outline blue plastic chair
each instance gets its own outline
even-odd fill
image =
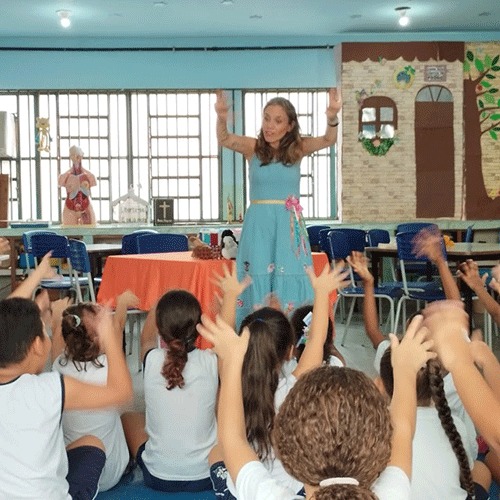
[[[390,243],[390,234],[388,230],[382,229],[371,229],[367,231],[367,245],[371,247],[377,247],[381,243]]]
[[[183,252],[189,250],[188,241],[188,237],[184,234],[162,233],[156,234],[148,234],[140,235],[137,239],[139,254],[171,252]]]
[[[396,230],[396,234],[402,232],[414,231],[417,232],[425,228],[439,230],[438,225],[434,223],[422,222],[411,222],[409,223],[401,223],[397,225]]]
[[[406,301],[411,300],[417,301],[417,307],[419,301],[430,302],[438,300],[444,300],[446,297],[443,290],[435,283],[424,282],[424,281],[411,282],[407,281],[406,268],[407,263],[422,262],[426,264],[431,262],[426,258],[421,256],[417,257],[414,252],[414,239],[418,231],[399,232],[396,236],[397,251],[399,262],[403,286],[403,294],[398,304],[396,314],[395,325],[397,327],[401,311],[403,304],[405,307],[403,314],[403,327],[406,321]],[[446,260],[446,248],[442,239],[442,249],[443,255]]]
[[[147,229],[142,230],[137,230],[129,234],[124,235],[122,238],[122,254],[138,254],[139,252],[137,244],[137,238],[142,235],[149,234],[158,234],[157,230]]]
[[[50,250],[52,258],[59,261],[56,267],[56,271],[59,276],[55,278],[42,279],[40,283],[41,288],[53,290],[66,291],[72,290],[75,295],[77,295],[76,284],[73,275],[69,252],[69,242],[68,237],[51,232],[36,232],[38,233],[29,235],[29,243],[31,247],[30,251],[34,258],[36,266],[39,259],[43,258]],[[67,275],[63,275],[63,267],[66,262],[68,266],[68,271]],[[87,280],[82,278],[81,285],[86,286]]]
[[[90,300],[95,303],[96,299],[94,285],[94,279],[91,273],[91,268],[89,256],[87,250],[86,245],[83,241],[74,239],[69,239],[69,255],[76,287],[77,297],[78,302],[83,302],[82,286],[84,285],[88,288]]]
[[[332,228],[327,225],[312,225],[306,227],[309,239],[310,246],[312,251],[323,251],[321,245],[320,232],[323,230],[328,230]]]
[[[330,230],[328,234],[329,251],[332,256],[332,261],[335,267],[335,261],[340,259],[344,260],[357,248],[352,248],[345,231]],[[356,286],[353,272],[349,265],[350,273],[351,285],[338,292],[341,297],[352,299],[345,325],[341,343],[343,346],[348,332],[349,326],[353,315],[355,304],[357,298],[363,298],[365,294],[363,287]],[[394,332],[395,316],[395,302],[402,294],[401,287],[397,286],[377,286],[374,291],[375,298],[384,299],[388,301],[390,310],[389,315],[387,320],[390,326],[390,331]],[[337,306],[339,301],[336,301],[334,309],[334,316]]]

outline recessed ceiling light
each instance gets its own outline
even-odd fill
[[[71,24],[71,20],[70,17],[71,11],[65,10],[59,10],[55,12],[58,14],[59,18],[60,25],[64,28],[69,28]]]
[[[477,15],[481,17],[486,17],[491,15],[491,12],[485,12],[487,11],[483,12],[482,12]]]
[[[362,15],[360,14],[354,14],[349,17],[352,19],[358,19],[362,17]]]
[[[166,2],[162,1],[155,1],[154,3],[153,1],[153,6],[158,8],[162,8],[167,6]]]
[[[228,6],[235,4],[233,0],[222,0],[220,3],[223,5]]]
[[[255,15],[251,15],[250,18],[251,19],[262,19],[263,16],[262,15],[254,14]]]

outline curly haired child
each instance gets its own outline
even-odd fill
[[[53,346],[57,346],[60,334],[64,343],[63,352],[53,360],[52,369],[64,375],[71,376],[82,381],[103,385],[106,381],[108,372],[107,356],[103,352],[94,328],[93,320],[102,306],[88,302],[69,306],[63,311],[60,328],[55,328]],[[103,442],[106,455],[106,462],[99,481],[99,491],[106,491],[116,485],[125,471],[129,461],[129,455],[118,407],[95,411],[64,411],[62,420],[65,443],[68,444],[87,434],[94,435]],[[117,332],[122,332],[126,320],[127,308],[136,306],[139,300],[132,292],[127,291],[117,297],[117,305],[113,319],[114,326]]]
[[[404,339],[400,344],[395,336],[391,336],[395,377],[395,390],[390,412],[384,399],[370,379],[360,372],[347,368],[322,366],[305,374],[289,392],[275,420],[272,434],[274,447],[286,470],[305,486],[306,499],[393,499],[404,500],[409,498],[412,456],[411,447],[415,422],[416,398],[415,381],[417,371],[436,355],[428,350],[433,344],[425,338],[426,330],[421,328],[422,320],[420,315],[412,322]],[[251,334],[249,328],[244,328],[239,337],[232,328],[219,319],[214,322],[204,316],[198,331],[214,345],[214,349],[221,360],[221,389],[219,403],[219,433],[220,443],[229,474],[235,479],[238,500],[281,500],[297,498],[296,492],[273,478],[247,440],[242,389],[242,369]]]

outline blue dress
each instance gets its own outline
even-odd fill
[[[246,212],[237,254],[237,270],[240,281],[247,274],[252,277],[252,283],[239,298],[237,310],[237,323],[238,329],[243,318],[260,306],[266,305],[268,297],[272,292],[280,300],[282,308],[288,312],[301,305],[313,302],[313,290],[304,268],[312,265],[311,252],[307,233],[298,202],[300,183],[300,164],[286,166],[278,162],[262,166],[259,159],[255,155],[249,163],[250,201],[264,201],[264,203],[251,203]]]

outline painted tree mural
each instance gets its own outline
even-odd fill
[[[466,144],[464,174],[466,194],[465,210],[467,219],[493,219],[500,218],[500,196],[493,199],[488,196],[483,175],[481,141],[483,136],[488,136],[491,141],[498,141],[500,134],[500,85],[496,80],[500,73],[500,54],[493,57],[486,55],[482,56],[467,49],[464,64],[464,132]]]

